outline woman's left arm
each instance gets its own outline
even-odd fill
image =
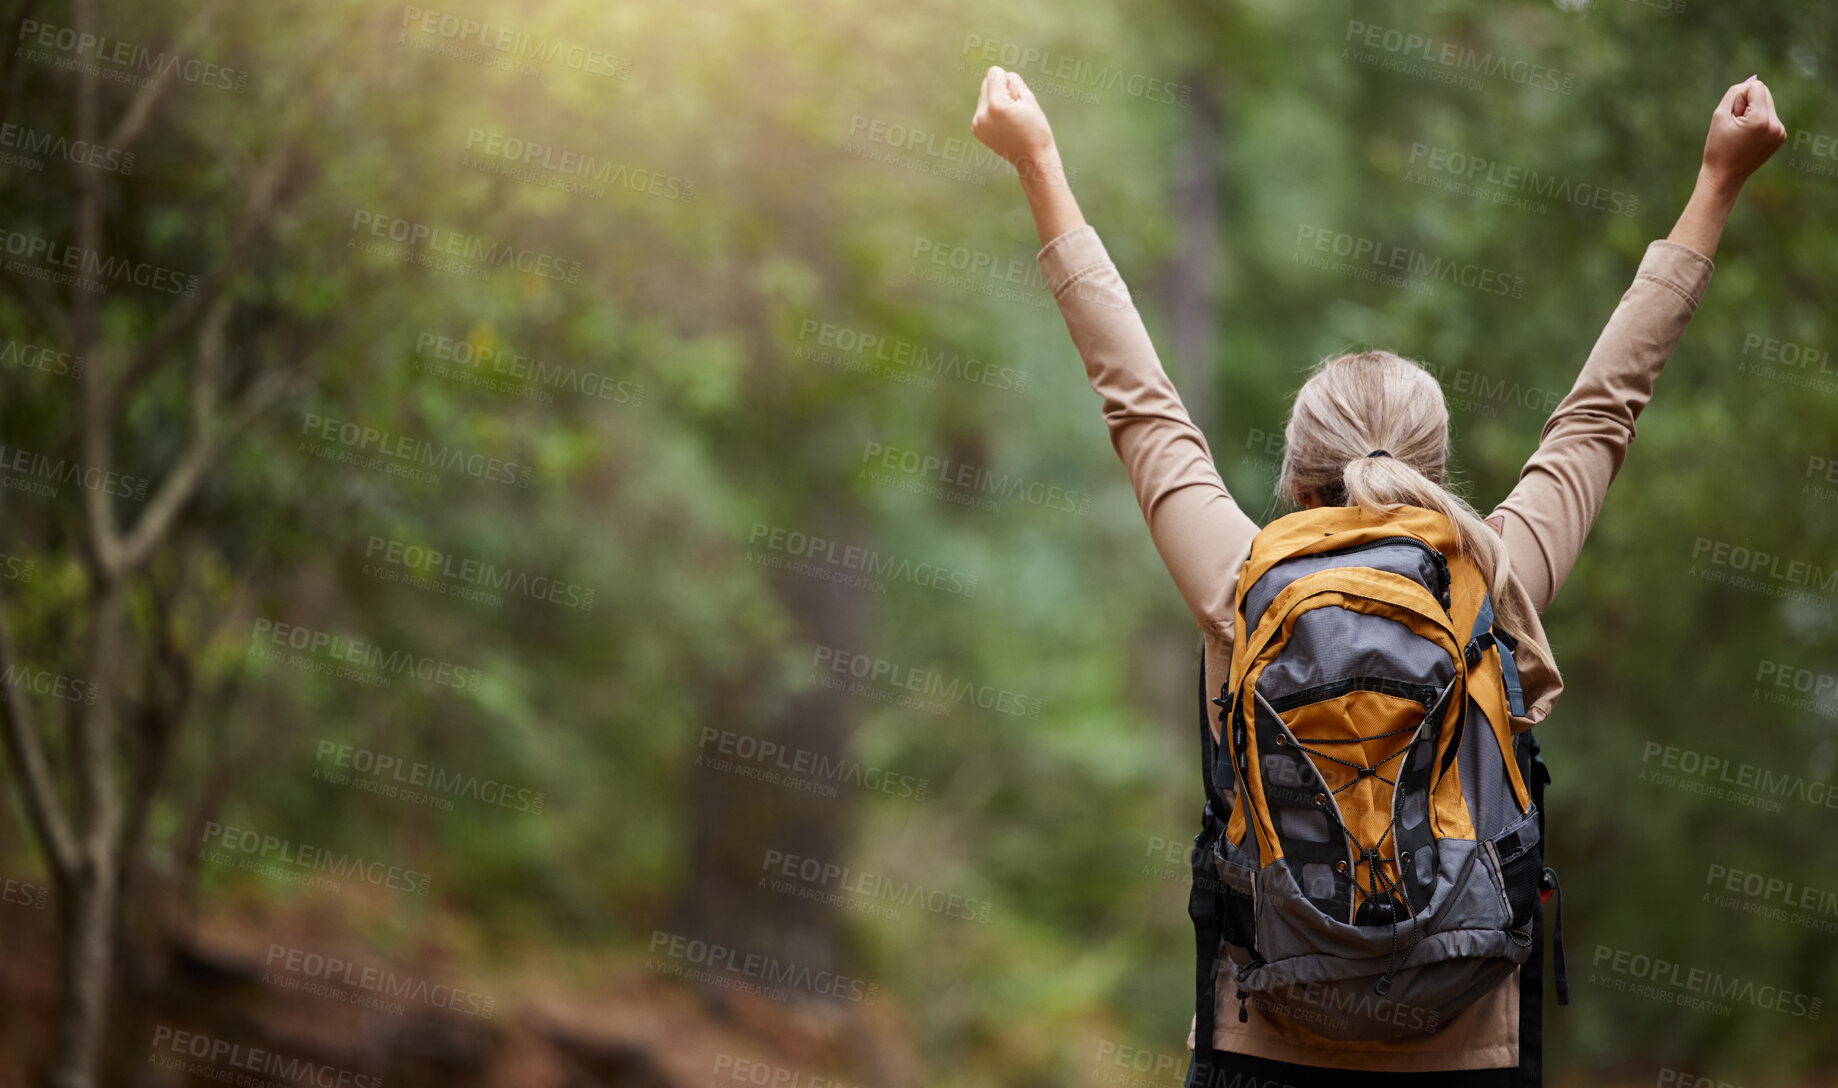
[[[1733,203],[1743,184],[1782,144],[1786,136],[1767,87],[1754,78],[1729,88],[1713,114],[1694,192],[1666,240],[1651,242],[1631,284],[1605,326],[1568,395],[1557,405],[1541,431],[1539,445],[1522,469],[1517,485],[1486,519],[1501,531],[1516,570],[1536,611],[1544,613],[1570,573],[1628,453],[1637,421],[1709,282],[1715,252]]]

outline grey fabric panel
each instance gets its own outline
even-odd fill
[[[1314,967],[1333,968],[1337,961],[1318,956],[1267,965],[1251,971],[1241,986],[1260,1011],[1277,1013],[1329,1038],[1348,1040],[1392,1040],[1432,1034],[1462,1009],[1499,984],[1529,957],[1530,949],[1517,947],[1505,933],[1468,930],[1440,934],[1419,944],[1412,961],[1423,963],[1397,972],[1386,995],[1376,994],[1373,981],[1382,964],[1372,974],[1358,977],[1315,977]]]
[[[1284,1015],[1327,1037],[1345,1039],[1399,1038],[1432,1031],[1501,980],[1530,956],[1530,922],[1517,931],[1507,929],[1511,919],[1497,856],[1485,843],[1451,839],[1441,841],[1436,893],[1426,910],[1395,927],[1398,957],[1392,955],[1394,930],[1390,925],[1358,927],[1329,920],[1308,903],[1284,860],[1255,872],[1256,944],[1266,963],[1247,972],[1240,985],[1262,1009]],[[1391,987],[1385,995],[1375,993],[1376,981],[1395,965]],[[1422,935],[1408,957],[1399,961],[1415,927]]]
[[[1321,810],[1312,808],[1286,807],[1274,810],[1280,834],[1285,838],[1293,838],[1315,843],[1328,843],[1340,837],[1336,829],[1330,825],[1328,818]]]
[[[1512,789],[1506,765],[1497,740],[1482,708],[1471,698],[1467,703],[1467,716],[1458,757],[1458,764],[1462,791],[1474,823],[1477,838],[1491,840],[1523,817]]]
[[[1262,671],[1255,691],[1270,701],[1323,683],[1361,675],[1376,675],[1434,687],[1440,691],[1455,677],[1455,661],[1447,650],[1391,618],[1334,605],[1316,606],[1298,617],[1292,633],[1279,656]]]
[[[1259,950],[1269,962],[1317,953],[1356,962],[1377,960],[1373,975],[1380,973],[1391,950],[1392,926],[1356,926],[1326,917],[1307,900],[1290,871],[1286,858],[1258,871],[1255,888]],[[1400,950],[1408,944],[1412,927],[1421,927],[1424,942],[1436,933],[1463,929],[1500,930],[1512,921],[1497,862],[1482,845],[1470,840],[1444,839],[1439,842],[1435,888],[1427,907],[1395,927]]]
[[[1217,844],[1215,868],[1222,881],[1233,889],[1249,894],[1254,894],[1258,870],[1254,834],[1247,828],[1246,843],[1236,846],[1222,837]]]
[[[1433,559],[1425,549],[1406,543],[1377,545],[1344,555],[1307,555],[1284,560],[1273,565],[1246,593],[1245,604],[1247,632],[1255,629],[1272,601],[1292,582],[1305,575],[1334,567],[1361,566],[1391,571],[1414,579],[1429,588],[1435,586],[1440,575]]]

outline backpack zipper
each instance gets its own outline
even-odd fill
[[[1429,555],[1435,565],[1437,584],[1433,591],[1440,605],[1447,611],[1451,606],[1450,591],[1452,579],[1446,556],[1439,550],[1416,538],[1406,535],[1394,535],[1364,542],[1338,549],[1321,552],[1309,553],[1310,556],[1342,555],[1378,547],[1399,544],[1416,547]]]

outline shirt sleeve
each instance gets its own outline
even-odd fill
[[[1559,403],[1543,427],[1537,449],[1525,465],[1515,487],[1486,520],[1502,533],[1512,566],[1539,613],[1545,611],[1570,572],[1635,434],[1635,421],[1651,397],[1655,382],[1689,321],[1709,281],[1714,266],[1708,258],[1687,246],[1665,240],[1651,241],[1634,278],[1604,328],[1569,394]]]
[[[1112,444],[1123,463],[1158,552],[1201,628],[1230,641],[1236,579],[1259,527],[1233,500],[1216,467],[1204,436],[1192,420],[1157,355],[1125,285],[1095,230],[1087,224],[1056,237],[1041,249],[1038,259],[1101,405]]]

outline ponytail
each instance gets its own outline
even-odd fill
[[[1474,506],[1443,483],[1448,451],[1448,413],[1439,382],[1419,363],[1382,350],[1333,356],[1318,364],[1298,392],[1286,427],[1284,456],[1278,482],[1278,501],[1292,506],[1300,494],[1314,492],[1325,505],[1356,505],[1374,514],[1386,514],[1403,504],[1441,512],[1456,528],[1460,554],[1472,557],[1488,586],[1499,627],[1519,639],[1518,650],[1555,673],[1555,661],[1529,633],[1536,622],[1522,595],[1509,593],[1510,557],[1500,536],[1486,526]]]

